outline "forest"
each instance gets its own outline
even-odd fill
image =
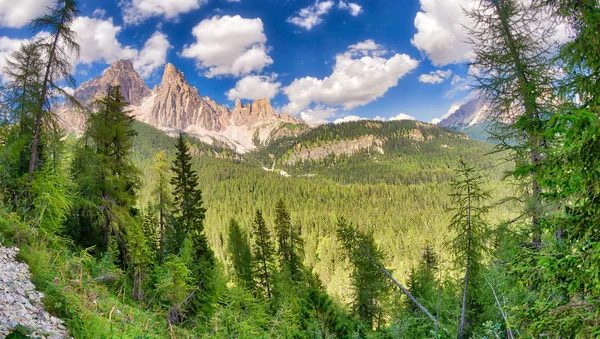
[[[75,0],[56,0],[56,5],[31,23],[33,32],[50,32],[41,40],[24,44],[6,60],[10,80],[2,86],[0,133],[0,245],[20,247],[19,259],[29,265],[35,287],[43,293],[45,309],[63,320],[73,338],[600,338],[600,206],[598,201],[600,169],[600,40],[600,6],[596,0],[527,1],[505,0],[483,1],[467,14],[475,24],[470,30],[476,90],[489,102],[492,114],[487,129],[493,143],[471,140],[461,133],[414,121],[364,121],[322,125],[296,137],[285,137],[244,155],[183,135],[170,136],[129,116],[120,86],[110,87],[89,112],[84,135],[76,137],[63,130],[53,114],[53,104],[67,102],[86,111],[60,84],[74,82],[68,56],[79,49],[69,25],[79,13]],[[294,151],[372,135],[380,141],[380,152],[367,148],[356,153],[288,163]],[[567,22],[573,33],[572,39],[558,47],[551,39],[552,22]]]

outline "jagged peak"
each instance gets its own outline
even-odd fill
[[[135,70],[132,61],[128,59],[121,59],[116,61],[115,61],[102,73],[105,74],[108,72],[115,71],[122,71],[135,72]]]
[[[255,111],[259,111],[259,112],[268,114],[269,115],[276,116],[276,114],[274,110],[271,105],[270,100],[266,98],[262,98],[262,99],[255,100],[251,105],[251,112]]]

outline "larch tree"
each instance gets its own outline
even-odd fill
[[[44,119],[51,118],[50,111],[50,92],[56,91],[70,97],[58,84],[61,80],[73,85],[75,82],[72,73],[71,59],[74,54],[78,56],[80,48],[76,40],[76,34],[71,28],[72,21],[81,13],[77,8],[77,2],[73,0],[57,0],[52,8],[48,8],[48,12],[42,16],[33,20],[30,25],[33,32],[46,31],[50,33],[49,37],[38,40],[36,44],[40,45],[43,51],[42,57],[44,61],[43,72],[37,106],[34,112],[34,128],[31,149],[31,153],[28,171],[30,175],[40,164],[39,158],[40,154],[39,149]]]
[[[467,14],[474,24],[468,33],[473,49],[474,58],[470,65],[477,83],[475,88],[489,104],[493,126],[491,131],[498,142],[499,150],[509,150],[509,155],[515,157],[516,166],[512,174],[528,186],[526,213],[531,219],[531,238],[533,246],[539,247],[541,240],[540,219],[543,213],[539,173],[542,161],[545,156],[546,142],[544,135],[547,122],[552,114],[556,101],[553,85],[557,78],[556,70],[550,66],[553,51],[556,47],[552,40],[555,28],[547,10],[543,10],[539,1],[495,0],[479,0]]]
[[[252,274],[252,257],[250,247],[248,243],[246,234],[242,231],[238,222],[232,218],[229,223],[228,230],[228,248],[232,258],[235,280],[244,287],[252,290],[254,287],[254,282]]]

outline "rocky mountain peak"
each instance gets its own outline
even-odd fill
[[[91,105],[93,99],[106,95],[110,86],[120,86],[123,95],[126,101],[135,106],[139,105],[144,98],[148,96],[151,92],[140,76],[135,70],[130,60],[117,60],[110,67],[105,70],[102,76],[86,81],[75,91],[74,96],[79,102],[85,105]]]
[[[167,63],[165,67],[161,84],[162,85],[170,83],[188,83],[185,79],[184,73],[177,69],[173,64],[169,63]]]

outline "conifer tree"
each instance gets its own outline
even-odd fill
[[[158,248],[159,254],[159,261],[162,262],[165,254],[165,235],[167,227],[167,221],[169,217],[169,211],[172,207],[171,194],[169,185],[170,181],[168,177],[169,167],[165,152],[161,151],[155,155],[152,170],[158,177],[156,187],[153,193],[156,198],[156,209],[158,213],[159,233],[159,244]]]
[[[274,264],[274,257],[275,253],[268,229],[262,215],[261,211],[257,209],[255,214],[254,225],[254,232],[255,242],[252,256],[253,258],[253,269],[257,285],[257,286],[269,300],[272,295],[272,271]]]
[[[204,230],[204,220],[206,210],[203,206],[202,193],[198,186],[198,178],[196,172],[192,167],[191,158],[188,146],[180,133],[176,146],[176,155],[171,168],[173,175],[171,182],[173,189],[173,224],[174,228],[172,253],[179,255],[183,250],[186,240],[190,242],[189,256],[187,264],[192,274],[196,290],[190,299],[188,310],[193,314],[200,313],[206,317],[210,316],[215,298],[215,261],[214,254],[208,243]]]
[[[254,288],[254,284],[252,272],[252,257],[250,247],[247,241],[246,234],[241,229],[237,221],[234,218],[230,219],[228,230],[229,250],[232,257],[233,267],[236,281],[246,288],[252,289]]]
[[[202,195],[201,191],[198,187],[198,178],[195,170],[192,169],[191,156],[189,152],[189,148],[184,139],[183,135],[179,134],[176,146],[176,157],[173,162],[171,168],[173,175],[170,182],[173,187],[173,209],[174,233],[172,237],[174,241],[172,245],[171,252],[175,254],[179,252],[188,233],[193,234],[194,238],[197,234],[199,239],[195,239],[198,243],[200,251],[208,252],[208,242],[203,232],[204,228],[203,222],[205,217],[206,210],[203,206]]]
[[[475,57],[470,66],[475,70],[473,75],[479,83],[476,87],[491,106],[493,125],[492,132],[498,141],[500,150],[510,150],[510,155],[516,157],[516,166],[512,174],[528,187],[526,213],[531,219],[531,237],[533,246],[539,247],[541,239],[540,219],[543,213],[541,202],[541,189],[539,185],[539,168],[545,155],[546,143],[544,136],[547,121],[554,112],[555,100],[554,84],[557,78],[551,67],[552,50],[557,46],[550,40],[555,30],[554,20],[540,6],[540,1],[495,0],[491,1],[483,0],[477,2],[475,8],[467,13],[474,25],[469,34]]]
[[[3,155],[3,161],[5,173],[1,181],[6,190],[5,201],[16,209],[21,201],[29,199],[24,197],[22,178],[24,174],[28,173],[32,140],[34,128],[34,118],[32,114],[38,102],[43,68],[41,50],[35,43],[25,43],[7,58],[4,70],[6,82],[2,89],[2,98],[3,108],[7,113],[5,122],[6,126],[2,127],[6,134],[6,148]]]
[[[598,39],[600,28],[600,4],[596,1],[584,0],[544,1],[558,19],[567,21],[572,29],[574,37],[561,48],[557,61],[565,75],[559,83],[561,103],[556,114],[551,117],[545,136],[549,147],[541,174],[540,185],[543,190],[544,203],[552,209],[542,220],[544,245],[537,252],[523,247],[511,264],[512,271],[534,295],[535,300],[520,304],[517,310],[517,319],[523,326],[523,336],[538,337],[590,338],[599,336],[597,317],[600,306],[600,283],[596,274],[600,269],[600,232],[597,226],[600,220],[600,203],[598,199],[598,178],[600,166],[600,151],[598,140],[600,133],[600,97],[598,77],[600,73],[600,43]]]
[[[157,217],[154,208],[150,202],[147,205],[143,215],[142,226],[143,231],[151,254],[153,258],[159,252],[160,248],[160,233]]]
[[[84,246],[101,245],[106,249],[111,235],[115,236],[122,246],[125,242],[122,237],[132,215],[132,211],[136,203],[137,193],[140,183],[140,171],[132,164],[130,157],[132,146],[132,140],[136,133],[133,127],[133,118],[127,115],[124,109],[126,104],[118,86],[110,88],[107,96],[98,101],[99,112],[89,115],[85,132],[70,169],[76,184],[76,204],[70,227],[70,232],[74,239]],[[102,241],[97,242],[98,231],[101,232]]]
[[[49,93],[54,90],[62,93],[69,97],[57,83],[61,80],[74,85],[74,79],[71,73],[71,55],[79,53],[79,46],[76,40],[76,34],[71,28],[71,23],[81,13],[77,8],[77,2],[73,0],[56,0],[54,6],[48,9],[47,13],[31,22],[31,27],[34,32],[46,31],[50,32],[50,37],[35,42],[41,46],[44,52],[42,59],[45,61],[40,93],[35,111],[35,116],[33,136],[31,148],[31,154],[28,171],[31,175],[39,164],[39,148],[41,139],[43,120],[50,118],[49,113]]]
[[[290,245],[290,237],[291,221],[290,216],[287,210],[283,199],[279,199],[275,207],[276,218],[275,221],[275,231],[277,239],[277,253],[279,257],[279,261],[284,265],[290,261],[291,250]]]
[[[489,193],[481,189],[482,179],[476,172],[474,168],[469,166],[461,159],[457,170],[458,178],[452,182],[453,192],[451,196],[453,200],[453,207],[450,211],[454,212],[451,222],[450,227],[456,234],[450,245],[450,249],[454,255],[457,267],[464,271],[462,306],[458,337],[463,338],[468,332],[467,323],[472,323],[476,315],[478,305],[476,297],[476,289],[480,283],[483,255],[486,250],[486,243],[485,238],[488,232],[487,225],[483,217],[488,210],[484,203],[490,197]]]
[[[383,298],[389,291],[389,285],[387,279],[382,273],[380,268],[372,261],[383,262],[383,254],[375,244],[373,236],[357,231],[355,227],[343,218],[339,218],[338,222],[336,234],[352,266],[352,272],[351,277],[354,290],[354,298],[353,309],[355,313],[368,329],[378,328],[382,328],[385,322],[383,314]],[[365,256],[364,250],[371,256],[369,257]]]

